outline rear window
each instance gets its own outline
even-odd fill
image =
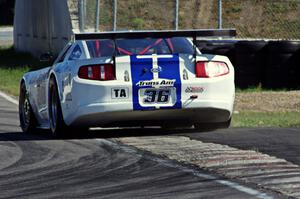
[[[191,42],[184,38],[180,38],[176,37],[178,38],[171,38],[171,41],[173,45],[174,51],[176,53],[188,54],[192,54],[194,53],[194,49],[192,44],[191,43]]]
[[[90,40],[86,41],[86,42],[91,58],[103,57],[107,56],[120,55],[132,55],[167,54],[178,53],[189,54],[193,54],[194,51],[193,46],[186,38],[178,37],[173,38],[169,38],[165,39],[160,38],[156,39],[152,38],[142,39],[118,39],[114,42],[113,40]]]
[[[115,49],[113,40],[88,40],[90,41],[86,41],[87,46],[90,54],[90,57],[93,58],[102,57],[113,56]]]

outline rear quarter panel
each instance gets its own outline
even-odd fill
[[[42,69],[26,73],[23,77],[23,79],[25,83],[27,91],[29,94],[29,100],[34,113],[37,120],[41,127],[42,126],[47,125],[48,121],[47,97],[48,89],[48,75],[51,67],[47,67]]]

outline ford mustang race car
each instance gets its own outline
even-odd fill
[[[193,126],[199,128],[209,125],[216,128],[221,127],[228,127],[230,124],[235,95],[234,76],[234,69],[228,58],[224,56],[202,54],[193,43],[199,37],[212,36],[234,36],[235,30],[202,30],[158,31],[114,32],[76,34],[74,39],[68,43],[58,56],[53,65],[39,70],[26,73],[20,83],[19,112],[21,128],[25,132],[31,132],[37,129],[51,129],[53,136],[60,136],[72,129],[95,127],[154,126]]]

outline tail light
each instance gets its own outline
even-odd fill
[[[114,65],[110,64],[103,64],[99,65],[95,65],[81,66],[78,73],[79,78],[93,80],[98,80],[102,81],[109,80],[114,80],[115,78],[115,74]]]
[[[212,77],[216,77],[225,75],[229,73],[229,69],[226,63],[222,62],[212,61],[198,61],[196,64],[196,69],[195,67],[196,73],[196,77],[208,78]]]

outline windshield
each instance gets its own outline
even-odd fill
[[[90,40],[86,41],[87,45],[91,58],[95,58],[100,57],[118,55],[136,55],[159,54],[171,54],[175,53],[192,54],[194,53],[193,45],[185,38],[179,37],[171,38],[164,39],[160,38],[156,39],[152,38],[140,39],[118,39],[114,42],[113,40]],[[116,49],[116,54],[115,52]]]

